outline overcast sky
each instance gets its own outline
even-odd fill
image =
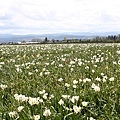
[[[44,33],[75,32],[99,32],[104,31],[102,32],[109,31],[120,31],[120,0],[0,0],[0,34],[8,33],[13,34],[39,34]]]

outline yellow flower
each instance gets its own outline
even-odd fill
[[[108,69],[108,66],[106,66],[105,69]]]

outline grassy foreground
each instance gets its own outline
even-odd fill
[[[45,45],[39,45],[7,46],[0,46],[0,120],[120,120],[120,44],[61,44],[53,45],[47,44]]]

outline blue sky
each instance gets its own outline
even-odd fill
[[[120,30],[120,0],[0,0],[0,33],[3,34],[34,34],[51,33],[72,32],[102,32],[115,31],[119,32]]]

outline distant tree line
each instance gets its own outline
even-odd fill
[[[106,37],[102,37],[98,36],[95,38],[93,39],[96,41],[102,41],[100,40],[105,41],[112,41],[110,40],[115,41],[120,41],[120,35],[109,35]]]
[[[67,44],[72,43],[120,43],[120,33],[119,35],[115,35],[101,36],[97,36],[91,39],[73,39],[75,38],[67,39],[65,36],[63,40],[54,40],[56,39],[48,40],[48,39],[46,36],[42,42],[41,39],[35,38],[37,39],[33,39],[29,42],[26,42],[24,39],[21,43],[22,44],[46,44],[59,43],[60,44],[69,43]],[[12,45],[20,44],[20,43],[14,42],[10,42],[6,43],[0,43],[1,45],[5,44]]]

